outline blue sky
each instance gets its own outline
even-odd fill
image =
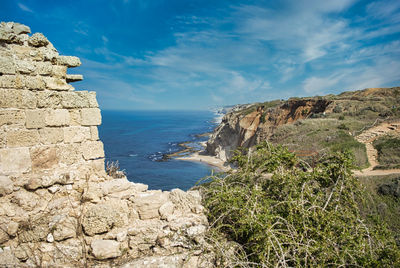
[[[322,95],[372,87],[400,86],[400,0],[367,1],[345,0],[324,1],[320,0],[247,1],[199,0],[89,0],[71,1],[16,0],[0,0],[0,21],[16,21],[30,26],[33,32],[43,32],[62,54],[79,56],[83,65],[69,72],[84,74],[84,81],[73,84],[78,89],[96,90],[101,109],[203,109],[231,104],[255,102],[299,96]]]

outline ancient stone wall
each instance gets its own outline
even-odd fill
[[[178,189],[168,192],[147,190],[147,185],[129,182],[125,177],[114,178],[106,174],[104,167],[104,150],[98,134],[97,126],[101,124],[101,116],[94,92],[77,91],[68,83],[81,80],[83,76],[67,74],[67,69],[82,64],[77,57],[61,56],[49,41],[40,32],[29,36],[29,27],[16,23],[0,23],[0,265],[21,266],[56,266],[68,267],[95,266],[99,264],[103,267],[118,265],[156,267],[163,265],[167,267],[192,267],[209,265],[203,253],[205,232],[208,224],[201,205],[200,194],[196,191],[184,192]]]
[[[60,56],[57,51],[47,39],[42,34],[37,33],[29,37],[30,28],[21,24],[3,23],[1,27],[0,40],[1,44],[0,49],[0,175],[17,176],[24,174],[24,178],[55,169],[59,171],[65,169],[66,175],[71,164],[83,166],[93,166],[100,170],[104,169],[104,156],[103,145],[98,136],[97,126],[101,124],[101,117],[96,98],[95,92],[80,91],[76,93],[73,86],[67,83],[83,79],[81,75],[67,75],[67,69],[81,65],[79,58],[68,56]]]

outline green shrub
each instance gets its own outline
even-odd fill
[[[240,244],[245,253],[242,257],[241,266],[252,266],[275,267],[334,267],[341,266],[374,267],[380,266],[392,267],[400,264],[400,254],[392,236],[378,220],[373,224],[368,224],[360,215],[358,205],[363,199],[363,192],[357,180],[352,175],[352,156],[348,153],[336,153],[327,155],[310,173],[296,167],[298,163],[296,156],[281,146],[275,147],[265,142],[255,148],[253,152],[246,154],[238,152],[234,159],[238,166],[237,171],[209,177],[201,187],[212,231]],[[275,172],[269,177],[265,172]]]
[[[343,123],[337,126],[339,127],[336,128],[343,130],[349,130],[349,127],[345,124]]]
[[[382,169],[383,168],[392,168],[398,166],[400,163],[400,137],[390,136],[384,136],[379,138],[374,141],[373,145],[376,149],[378,152],[378,161]]]

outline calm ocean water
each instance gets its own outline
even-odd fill
[[[174,188],[178,188],[186,190],[193,186],[199,179],[211,174],[211,167],[203,164],[173,159],[164,162],[156,161],[161,159],[164,154],[178,151],[180,148],[177,143],[188,141],[196,143],[208,139],[203,137],[198,138],[195,134],[199,134],[212,131],[215,126],[213,120],[215,115],[211,112],[205,111],[102,111],[103,122],[99,129],[100,137],[104,144],[106,157],[106,161],[119,161],[121,169],[125,169],[129,181],[144,183],[149,185],[149,189],[155,189],[170,190]]]

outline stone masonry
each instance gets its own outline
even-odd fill
[[[184,192],[178,189],[168,192],[147,190],[147,185],[129,182],[124,176],[111,177],[105,173],[103,144],[99,139],[97,126],[101,124],[101,115],[95,92],[77,91],[69,83],[84,79],[81,75],[67,74],[67,69],[80,66],[79,57],[61,56],[42,33],[30,34],[30,27],[10,22],[0,24],[0,265],[14,267],[58,266],[67,267],[99,266],[104,267],[123,265],[129,267],[206,267],[211,265],[204,250],[206,246],[204,237],[208,224],[201,205],[201,197],[197,191]]]

